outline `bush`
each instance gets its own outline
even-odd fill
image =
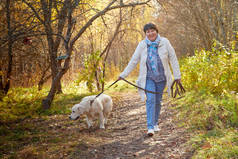
[[[2,100],[0,103],[0,123],[9,122],[26,118],[27,117],[33,116],[37,114],[41,109],[41,101],[45,94],[44,90],[42,91],[38,91],[36,87],[31,87],[33,88],[18,88],[10,89],[8,93]]]
[[[232,93],[234,94],[238,92],[238,57],[238,53],[233,50],[228,50],[224,48],[221,44],[218,45],[215,41],[212,48],[212,51],[208,51],[204,50],[198,51],[195,52],[195,56],[189,57],[181,60],[181,70],[183,73],[183,83],[187,89],[200,90],[202,89],[217,95],[221,95],[225,93]]]
[[[237,132],[238,123],[238,52],[231,49],[227,49],[217,42],[215,40],[211,51],[204,50],[196,51],[194,56],[185,58],[181,60],[181,70],[183,77],[183,83],[187,91],[185,98],[182,98],[176,101],[177,105],[176,107],[179,111],[178,120],[182,121],[180,125],[186,127],[194,133],[188,145],[193,145],[193,159],[214,158],[237,158],[238,154],[238,149],[237,145],[238,131]]]
[[[97,51],[85,56],[84,59],[83,63],[84,67],[79,73],[78,79],[77,82],[79,84],[83,82],[85,82],[89,91],[92,92],[96,90],[96,88],[95,84],[101,84],[104,82],[103,71],[103,60],[101,56],[100,58],[100,51]],[[95,81],[97,82],[99,83],[95,83]]]
[[[25,88],[14,88],[10,89],[8,93],[3,99],[0,103],[0,123],[9,123],[22,120],[23,119],[27,118],[31,118],[43,115],[64,114],[69,114],[70,112],[71,107],[76,103],[80,102],[80,101],[83,97],[87,95],[92,95],[86,91],[85,92],[85,88],[80,88],[74,85],[67,85],[69,86],[63,89],[67,89],[67,94],[57,94],[54,99],[52,103],[51,108],[47,110],[43,110],[42,107],[41,102],[42,104],[42,99],[47,95],[48,91],[48,90],[44,89],[40,91],[38,91],[37,87]]]

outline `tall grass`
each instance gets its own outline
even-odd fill
[[[83,82],[79,83],[75,80],[74,82],[68,83],[62,83],[63,94],[57,94],[54,99],[52,103],[51,108],[47,110],[43,110],[41,104],[43,99],[47,96],[49,89],[48,87],[44,87],[41,91],[38,91],[37,87],[24,88],[20,87],[15,88],[11,88],[8,93],[3,99],[0,103],[0,123],[11,123],[22,120],[26,118],[31,118],[38,117],[46,115],[59,114],[69,114],[72,106],[73,105],[81,101],[82,98],[88,95],[99,93],[97,92],[91,92],[87,89],[87,85]],[[113,86],[109,89],[107,89],[110,84],[115,81],[108,79],[105,83],[105,93],[113,94],[113,92],[120,92],[124,90],[136,90],[135,88],[122,81],[120,81]],[[110,78],[114,78],[118,77],[119,72],[114,65],[111,70],[115,70],[114,74],[111,74]],[[135,82],[134,78],[130,78],[130,81]]]
[[[182,82],[188,91],[185,98],[176,101],[179,112],[179,119],[183,121],[181,124],[191,130],[194,134],[189,144],[193,144],[194,152],[193,158],[237,158],[238,156],[238,88],[238,52],[232,49],[227,49],[215,41],[211,51],[204,50],[196,51],[195,55],[181,60],[181,69],[183,76]]]
[[[48,110],[43,110],[41,105],[42,99],[43,99],[47,96],[49,89],[50,88],[45,88],[40,91],[38,91],[37,87],[25,88],[20,87],[16,88],[12,88],[0,103],[0,123],[9,123],[18,121],[22,120],[26,118],[38,117],[42,115],[61,114],[66,114],[70,112],[70,107],[71,109],[72,105],[78,102],[85,96],[89,94],[91,94],[87,91],[86,90],[86,86],[82,85],[76,85],[75,83],[71,83],[66,86],[63,86],[63,92],[65,92],[66,93],[56,95],[50,109]]]

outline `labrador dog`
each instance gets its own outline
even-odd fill
[[[75,104],[72,108],[72,112],[70,116],[68,117],[73,120],[74,120],[78,119],[82,114],[86,115],[86,121],[89,129],[93,124],[93,119],[98,118],[99,118],[100,126],[101,129],[105,129],[105,125],[103,124],[107,124],[107,122],[109,115],[112,110],[113,104],[112,99],[109,95],[103,94],[101,94],[101,95],[96,98],[95,98],[96,96],[95,95],[89,96],[84,97],[82,100],[79,104]]]

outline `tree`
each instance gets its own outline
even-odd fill
[[[34,16],[25,13],[25,7],[21,5],[20,1],[19,0],[13,1],[7,0],[5,0],[0,2],[0,11],[2,16],[0,22],[0,48],[1,52],[0,57],[1,57],[0,62],[1,65],[0,70],[0,88],[1,98],[7,94],[11,86],[11,79],[13,76],[13,67],[17,65],[14,62],[14,56],[16,56],[20,49],[23,48],[23,45],[28,45],[32,42],[28,36],[28,35],[32,33],[37,26],[37,23],[31,22],[34,21]]]
[[[34,4],[26,0],[22,0],[32,11],[43,26],[45,31],[45,34],[47,38],[48,46],[48,53],[50,57],[51,65],[52,79],[51,88],[49,93],[47,97],[42,101],[42,105],[45,110],[49,108],[57,90],[60,90],[60,83],[62,76],[66,73],[69,68],[70,61],[74,46],[76,42],[90,25],[98,18],[102,16],[108,12],[115,9],[138,6],[139,5],[143,5],[147,4],[150,0],[143,2],[132,2],[124,5],[123,1],[116,3],[118,1],[116,0],[111,1],[106,7],[99,11],[94,14],[86,23],[82,25],[81,29],[75,33],[74,31],[74,27],[76,23],[76,11],[81,5],[81,7],[87,4],[86,2],[77,0],[64,0],[60,1],[52,0],[40,0],[39,4]],[[58,58],[58,50],[60,46],[61,42],[64,47],[64,53],[65,51],[64,60],[62,63],[56,60],[60,58]],[[41,9],[38,11],[36,7]],[[42,11],[43,15],[40,14]]]
[[[235,39],[235,35],[238,30],[237,25],[238,27],[237,9],[238,7],[237,0],[202,0],[198,1],[194,0],[183,0],[179,1],[171,0],[159,0],[159,5],[161,5],[165,11],[163,15],[161,14],[158,19],[160,26],[164,26],[159,29],[168,37],[176,42],[178,46],[177,48],[181,50],[180,52],[188,53],[188,52],[192,53],[196,48],[203,48],[210,49],[212,45],[213,40],[215,39],[223,44],[228,47],[230,47],[231,41]]]

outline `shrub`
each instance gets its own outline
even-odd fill
[[[224,48],[221,44],[214,42],[213,46],[211,51],[202,50],[195,52],[195,56],[189,57],[181,60],[181,70],[183,73],[183,82],[186,88],[189,89],[198,90],[203,89],[207,91],[217,95],[221,95],[225,93],[237,93],[238,91],[238,53],[233,50],[228,50]]]
[[[187,91],[185,98],[182,98],[176,101],[178,112],[178,120],[183,121],[181,125],[186,127],[194,133],[189,143],[188,144],[193,146],[193,159],[212,158],[237,158],[238,154],[237,140],[238,114],[238,52],[232,49],[227,49],[216,41],[215,40],[211,51],[204,50],[196,51],[194,56],[188,57],[181,60],[181,70],[183,77],[183,83]]]

